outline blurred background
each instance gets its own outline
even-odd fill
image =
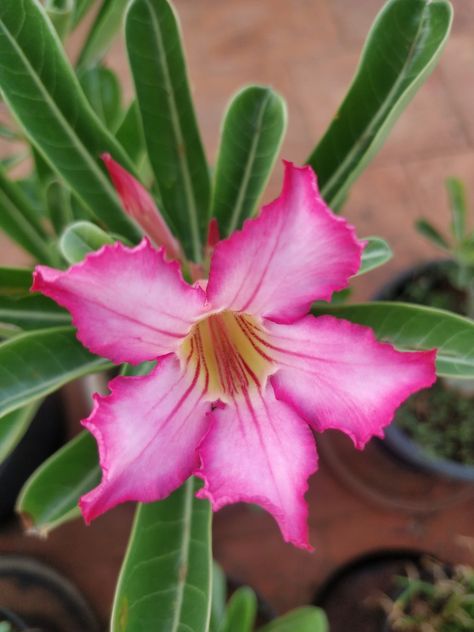
[[[234,578],[252,584],[278,611],[311,602],[325,580],[342,564],[379,548],[426,549],[459,560],[465,556],[457,536],[474,534],[473,486],[428,480],[414,482],[374,453],[368,466],[343,439],[337,457],[333,447],[321,445],[321,469],[310,485],[312,541],[318,550],[311,556],[283,544],[271,518],[249,507],[232,507],[217,514],[215,555]],[[281,157],[302,164],[329,124],[347,90],[354,73],[365,36],[384,0],[173,0],[182,22],[190,76],[198,117],[211,165],[216,156],[220,124],[229,97],[245,83],[271,84],[287,100],[289,125]],[[393,261],[356,281],[354,297],[367,300],[388,281],[409,266],[440,256],[414,229],[416,219],[424,215],[443,230],[450,222],[444,181],[447,176],[457,176],[465,182],[470,199],[474,202],[474,0],[453,0],[455,12],[453,31],[438,66],[397,123],[386,144],[354,186],[342,213],[357,227],[358,236],[379,235],[388,241],[394,252]],[[106,618],[129,527],[132,507],[118,507],[85,530],[81,522],[72,523],[58,530],[44,543],[22,537],[14,526],[0,537],[0,549],[29,551],[51,562],[72,577],[102,616]],[[125,80],[127,98],[131,96],[131,81],[123,45],[119,40],[107,56],[106,63]],[[25,256],[1,235],[0,240],[0,265],[25,264]],[[279,193],[282,171],[278,163],[265,196],[267,202]],[[73,58],[85,28],[72,38],[70,53]],[[384,480],[375,491],[367,486],[378,477]],[[346,454],[350,467],[340,469]],[[6,149],[0,142],[0,155]]]

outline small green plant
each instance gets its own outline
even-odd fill
[[[388,617],[391,632],[465,632],[474,630],[474,568],[470,566],[459,565],[452,567],[447,567],[434,559],[425,559],[422,564],[420,569],[411,569],[406,577],[399,577],[398,581],[401,591],[398,597],[391,604]]]
[[[449,279],[453,286],[466,294],[466,315],[474,318],[474,231],[469,231],[467,226],[468,206],[464,184],[457,178],[447,178],[446,185],[451,215],[450,234],[446,238],[428,219],[422,218],[416,222],[416,229],[438,248],[448,255],[454,265]]]

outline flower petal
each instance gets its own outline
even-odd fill
[[[164,261],[163,252],[154,250],[145,238],[138,247],[130,249],[117,242],[87,256],[84,261],[64,271],[57,270],[44,266],[36,266],[32,290],[42,292],[70,311],[81,342],[93,352],[117,362],[139,363],[168,353],[176,349],[195,321],[202,314],[205,301],[204,292],[199,288],[189,286],[183,280],[177,263]]]
[[[200,470],[195,473],[206,481],[197,496],[210,499],[214,510],[231,503],[243,501],[259,504],[273,515],[279,525],[285,540],[301,548],[311,549],[308,539],[307,506],[304,499],[309,475],[316,470],[317,462],[315,442],[309,427],[288,405],[275,399],[272,389],[269,385],[263,395],[258,391],[234,401],[236,406],[217,407],[212,413],[212,425],[199,449],[202,464]]]
[[[353,229],[344,219],[334,216],[319,195],[315,176],[310,166],[299,168],[290,163],[285,163],[285,175],[282,193],[274,202],[264,207],[259,217],[245,223],[243,229],[216,245],[212,259],[207,291],[209,300],[214,308],[225,308],[267,317],[279,322],[289,322],[307,313],[312,302],[319,299],[329,300],[333,292],[346,287],[349,278],[359,269],[363,244],[356,239]]]
[[[172,353],[159,361],[158,365],[148,376],[132,377],[118,377],[110,382],[111,395],[104,397],[95,394],[95,406],[91,416],[82,423],[97,439],[103,476],[101,484],[82,498],[79,505],[87,522],[120,503],[130,500],[147,502],[159,500],[167,496],[190,476],[198,464],[197,446],[209,426],[206,414],[211,406],[202,400],[203,390],[198,384],[196,375],[183,373],[176,357]]]
[[[158,247],[164,246],[167,256],[171,259],[180,260],[182,255],[179,243],[174,237],[151,196],[139,182],[108,154],[103,154],[102,158],[125,210],[138,224]]]
[[[316,317],[308,316],[291,325],[281,325],[267,321],[265,325],[272,339],[271,355],[281,368],[270,378],[277,397],[291,405],[319,431],[331,428],[342,430],[351,437],[356,447],[362,448],[372,436],[383,437],[383,428],[392,421],[396,408],[411,394],[423,388],[429,387],[435,380],[435,351],[405,352],[396,351],[390,344],[378,342],[370,328],[329,316]]]

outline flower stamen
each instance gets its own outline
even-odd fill
[[[244,314],[225,311],[207,317],[195,325],[182,344],[179,353],[182,362],[189,370],[200,366],[200,379],[207,383],[207,396],[211,400],[231,401],[236,396],[254,388],[261,389],[265,384],[266,380],[276,367],[272,359],[263,349],[266,333],[254,317]],[[258,331],[258,338],[254,335]]]

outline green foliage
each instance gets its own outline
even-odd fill
[[[0,296],[0,325],[8,325],[17,329],[21,332],[23,330],[36,330],[70,324],[71,320],[69,313],[60,307],[54,302],[45,296],[34,294],[36,295],[16,296]]]
[[[53,263],[54,259],[48,246],[48,238],[39,218],[25,195],[16,183],[8,178],[2,167],[0,165],[0,227],[16,242],[39,261]]]
[[[416,227],[419,233],[423,235],[436,246],[444,251],[449,251],[449,244],[443,236],[427,219],[421,219],[416,221]]]
[[[44,4],[46,12],[54,27],[59,37],[64,40],[72,26],[74,11],[74,0],[45,0]]]
[[[23,142],[26,150],[7,156],[0,165],[0,227],[37,261],[55,266],[82,261],[85,255],[117,239],[133,244],[141,233],[124,212],[99,157],[107,151],[125,168],[149,183],[167,220],[190,260],[203,262],[209,218],[217,217],[222,236],[227,236],[255,212],[277,156],[286,127],[286,108],[283,98],[268,87],[250,86],[235,94],[224,117],[216,167],[212,184],[192,103],[178,21],[169,0],[131,0],[126,17],[126,41],[136,94],[124,113],[118,78],[100,62],[123,22],[127,0],[0,0],[0,91],[22,131],[2,125],[0,135]],[[226,607],[226,580],[217,566],[211,568],[211,515],[208,503],[194,499],[197,482],[192,479],[164,501],[139,506],[116,593],[112,618],[112,632],[251,632],[255,627],[256,597],[250,588],[236,590]],[[447,0],[389,0],[381,12],[368,39],[356,77],[334,121],[308,160],[317,171],[324,198],[334,207],[340,206],[350,187],[382,143],[396,119],[436,63],[450,28],[451,8]],[[68,314],[42,295],[29,295],[31,270],[0,268],[0,337],[13,336],[0,344],[0,459],[8,455],[24,433],[41,399],[73,379],[111,367],[110,363],[89,353],[78,341]],[[317,313],[331,313],[373,326],[378,335],[404,348],[439,348],[438,371],[446,376],[474,377],[474,324],[445,312],[394,304],[317,306]],[[31,531],[43,535],[79,515],[77,500],[101,478],[96,445],[91,435],[83,432],[46,461],[27,481],[16,506]],[[461,184],[453,180],[447,184],[453,210],[453,231],[457,239],[455,253],[468,270],[474,263],[474,238],[466,229],[466,203]],[[262,632],[327,632],[327,620],[317,608],[300,608],[263,626]],[[61,43],[93,8],[97,9],[73,70]],[[386,262],[392,256],[388,244],[378,237],[370,237],[362,257],[361,275]],[[34,169],[22,181],[12,181],[6,171],[26,154],[33,157]],[[122,375],[141,375],[150,370],[150,362],[137,367],[122,366]],[[437,231],[425,222],[425,233]]]
[[[255,213],[259,199],[266,185],[281,145],[286,127],[286,105],[282,98],[270,88],[258,86],[249,86],[238,93],[231,101],[225,116],[221,133],[221,139],[215,174],[211,210],[211,215],[217,218],[221,236],[226,237],[236,229],[241,228],[244,220]]]
[[[6,414],[55,391],[61,386],[81,376],[100,371],[111,366],[107,361],[88,352],[77,339],[73,327],[56,327],[39,331],[28,332],[0,344],[0,379],[2,398],[0,402],[0,415]]]
[[[259,629],[259,632],[329,632],[329,628],[326,616],[321,609],[314,607],[303,607],[294,610],[279,618]]]
[[[14,268],[0,267],[0,297],[18,297],[27,296],[32,283],[32,271],[28,269]]]
[[[39,406],[40,401],[35,401],[22,408],[20,408],[0,418],[0,464],[6,459],[21,439],[28,428]]]
[[[449,386],[442,381],[438,381],[430,389],[415,394],[397,411],[396,424],[410,437],[430,455],[436,457],[474,466],[474,425],[472,421],[472,413],[474,406],[474,395],[460,394],[458,390]]]
[[[451,569],[434,560],[425,560],[421,571],[413,568],[409,577],[398,577],[398,582],[401,588],[400,594],[392,604],[389,613],[390,630],[394,632],[418,632],[422,630],[430,630],[438,632],[471,632],[474,628],[474,571],[472,567],[458,565]]]
[[[340,208],[351,185],[374,156],[403,110],[434,68],[449,34],[452,18],[452,8],[448,0],[390,0],[383,6],[368,36],[357,71],[348,93],[340,107],[328,130],[308,159],[308,163],[315,169],[323,197],[332,208]]]
[[[227,605],[223,620],[219,628],[219,632],[253,632],[257,611],[257,598],[254,592],[251,588],[245,586],[237,589],[231,597]]]
[[[132,168],[125,153],[102,125],[87,101],[41,6],[33,0],[3,0],[0,4],[0,85],[6,102],[24,128],[29,138],[47,161],[64,179],[83,202],[111,229],[130,238],[138,237],[138,233],[123,212],[114,190],[99,162],[99,155],[106,150],[126,167]]]
[[[369,237],[364,240],[361,240],[367,242],[362,254],[361,262],[361,266],[357,274],[359,276],[368,272],[384,264],[392,258],[393,254],[391,248],[385,240],[377,237]]]
[[[110,69],[100,66],[96,66],[86,70],[79,75],[81,86],[88,100],[94,111],[109,130],[115,130],[122,115],[121,104],[121,87],[117,77]]]
[[[400,349],[414,349],[423,350],[437,349],[437,373],[441,376],[461,378],[474,378],[474,322],[469,319],[458,316],[445,311],[416,305],[386,302],[348,305],[324,305],[320,304],[312,309],[314,315],[329,314],[371,327],[379,339],[388,341]]]
[[[70,225],[68,227],[61,237],[59,244],[61,252],[66,260],[71,264],[73,264],[83,260],[86,254],[100,249],[103,245],[113,243],[114,239],[107,233],[92,223],[84,221],[80,221]]]
[[[442,235],[425,217],[417,221],[416,227],[419,232],[436,246],[448,254],[455,267],[455,274],[452,278],[453,284],[467,294],[466,314],[472,318],[474,317],[474,231],[467,231],[467,221],[468,209],[467,198],[464,186],[460,180],[453,178],[447,178],[446,185],[451,214],[451,233],[448,238]]]
[[[77,61],[77,68],[81,70],[92,67],[100,62],[120,28],[122,24],[124,12],[129,0],[102,0],[98,13],[86,37]]]
[[[226,577],[220,565],[214,561],[212,569],[212,587],[211,610],[210,624],[209,628],[210,632],[218,632],[219,630],[220,624],[224,617],[226,604],[227,592],[227,584]]]
[[[451,229],[452,233],[456,240],[462,241],[465,236],[466,230],[467,208],[467,199],[464,185],[459,179],[453,178],[448,178],[446,181],[446,185],[452,217]]]
[[[209,216],[210,178],[190,93],[178,22],[173,10],[167,0],[133,0],[127,13],[126,30],[127,47],[141,115],[149,159],[155,176],[161,200],[160,209],[181,240],[187,256],[197,262],[201,261]]]
[[[100,469],[98,461],[96,441],[89,432],[83,431],[43,463],[26,482],[17,501],[16,510],[21,517],[23,522],[32,533],[43,536],[47,535],[50,531],[64,523],[76,518],[80,515],[77,504],[81,496],[97,485],[100,480]]]
[[[138,165],[145,154],[145,142],[141,125],[140,115],[137,103],[134,99],[129,106],[116,130],[116,139],[126,151],[133,164]]]
[[[78,25],[92,7],[95,1],[96,0],[75,0],[75,5],[72,23],[73,28],[77,27]]]
[[[211,607],[211,512],[209,503],[197,500],[194,495],[199,485],[191,477],[183,486],[163,501],[138,506],[128,549],[121,572],[114,601],[111,628],[112,632],[143,632],[156,629],[159,622],[159,632],[174,632],[180,630],[192,632],[203,632],[208,629]]]

